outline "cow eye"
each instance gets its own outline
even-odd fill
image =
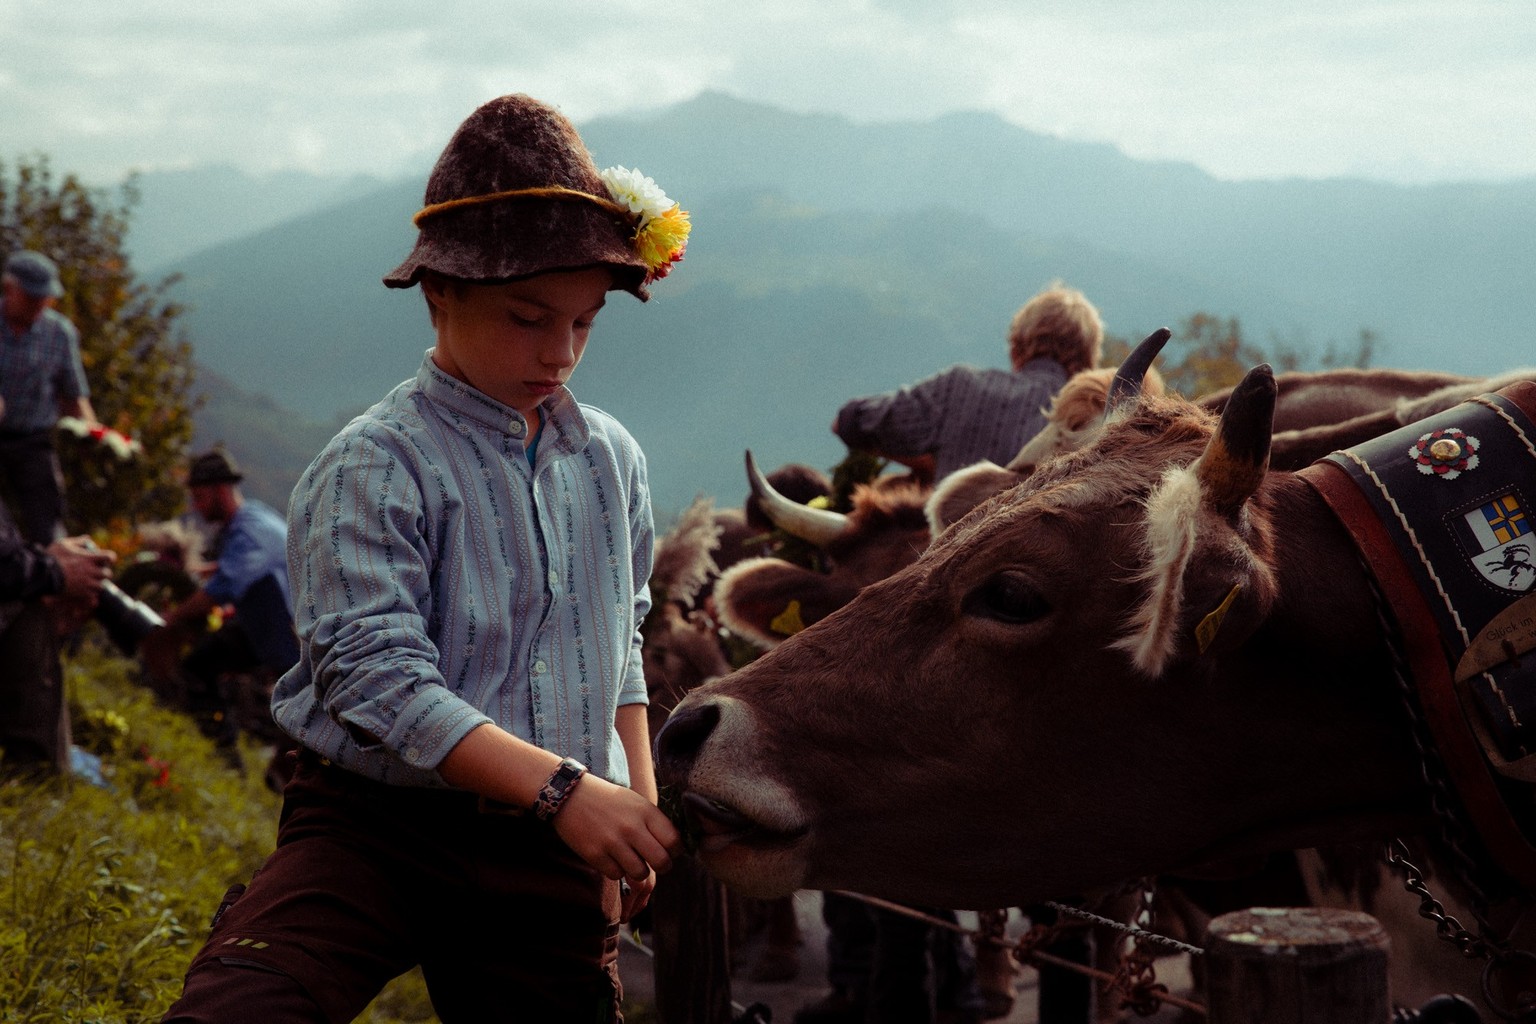
[[[983,616],[1005,623],[1019,624],[1031,622],[1044,617],[1051,610],[1049,604],[1039,592],[1021,576],[1013,573],[1001,573],[992,577],[971,592],[966,601],[967,610],[972,614]]]

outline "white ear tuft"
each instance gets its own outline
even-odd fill
[[[1201,484],[1192,468],[1169,468],[1147,499],[1145,525],[1146,568],[1137,576],[1149,589],[1132,622],[1131,629],[1112,646],[1129,653],[1136,667],[1151,677],[1161,675],[1177,648],[1177,628],[1183,603],[1185,573],[1196,546],[1197,528],[1202,501]]]

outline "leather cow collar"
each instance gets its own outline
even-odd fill
[[[1504,874],[1526,893],[1536,892],[1536,805],[1530,784],[1536,783],[1536,383],[1526,382],[1486,395],[1324,459],[1300,472],[1347,527],[1394,615],[1420,709],[1448,779],[1481,843]]]

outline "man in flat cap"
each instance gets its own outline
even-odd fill
[[[64,501],[62,475],[53,442],[53,430],[62,414],[96,423],[81,358],[78,329],[52,306],[64,293],[57,265],[42,253],[26,250],[10,254],[0,275],[0,479],[7,485],[19,528],[27,541],[45,546],[63,536]]]
[[[142,644],[146,666],[158,677],[177,677],[185,687],[185,701],[202,729],[222,747],[233,752],[240,729],[239,711],[250,706],[265,709],[270,690],[253,696],[231,688],[229,680],[254,676],[266,687],[298,660],[286,559],[286,521],[276,511],[258,500],[243,497],[238,486],[243,477],[229,454],[220,446],[192,458],[187,480],[192,505],[201,518],[217,529],[211,552],[216,567],[200,589],[166,614],[166,626],[151,633]],[[233,605],[234,616],[210,633],[205,628],[212,611]],[[177,656],[187,643],[192,648],[176,669]]]

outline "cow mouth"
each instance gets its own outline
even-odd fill
[[[805,837],[809,830],[803,826],[792,829],[775,828],[753,818],[731,805],[695,792],[687,792],[682,797],[683,811],[690,829],[697,837],[701,852],[717,852],[732,844],[762,850],[781,849],[792,845]]]

